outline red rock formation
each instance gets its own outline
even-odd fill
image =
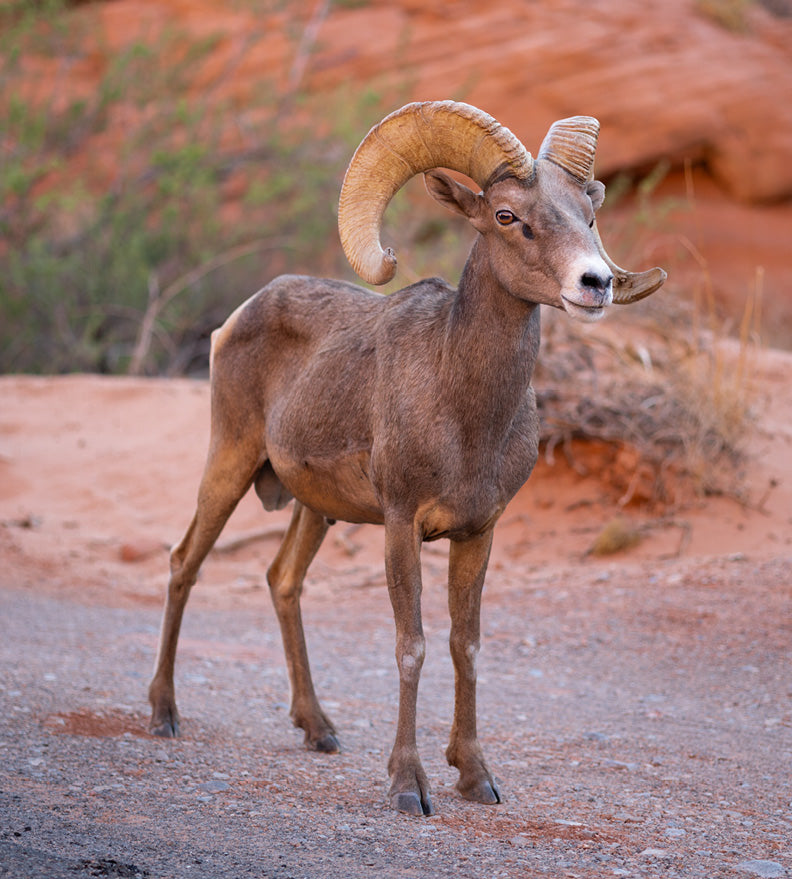
[[[343,86],[353,94],[373,87],[393,107],[409,100],[453,97],[481,106],[516,132],[535,151],[550,122],[577,113],[597,116],[602,123],[597,172],[606,178],[626,169],[638,178],[663,161],[672,168],[695,167],[695,199],[680,177],[671,177],[659,194],[680,194],[687,206],[667,224],[659,251],[696,252],[677,276],[686,281],[704,265],[718,297],[739,312],[761,265],[774,343],[790,344],[792,308],[786,301],[792,273],[783,252],[792,232],[792,18],[779,17],[757,2],[740,7],[739,30],[730,29],[702,11],[703,0],[675,0],[637,4],[629,0],[549,0],[540,4],[512,0],[456,0],[432,7],[414,0],[372,0],[364,3],[296,2],[279,11],[261,11],[261,4],[228,4],[215,0],[119,0],[81,6],[72,13],[84,47],[68,73],[69,90],[89,94],[114,54],[138,41],[154,45],[167,30],[215,40],[211,50],[191,73],[192,90],[206,102],[231,100],[243,114],[263,82],[274,81],[283,92],[300,84],[317,93]],[[113,137],[104,133],[91,160],[99,170],[112,164]],[[63,74],[53,63],[29,94],[50,94],[51,82]],[[115,127],[119,137],[136,110]],[[678,289],[673,273],[667,290]],[[788,0],[776,0],[787,12]]]

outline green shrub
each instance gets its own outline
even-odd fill
[[[334,212],[343,171],[360,135],[380,112],[375,93],[323,95],[320,101],[301,94],[278,95],[273,83],[262,82],[253,103],[244,108],[244,132],[240,135],[240,110],[221,98],[221,80],[198,91],[193,82],[219,38],[196,38],[174,31],[160,34],[152,44],[139,42],[114,55],[108,54],[97,88],[85,96],[68,73],[92,43],[79,39],[90,9],[71,10],[49,3],[13,5],[0,13],[0,114],[6,121],[0,147],[0,371],[58,372],[81,371],[168,373],[205,368],[209,333],[237,304],[279,271],[342,272]],[[53,58],[62,74],[50,83]]]

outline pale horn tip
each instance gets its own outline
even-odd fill
[[[390,247],[378,249],[378,253],[361,254],[359,259],[350,260],[355,271],[366,282],[373,285],[381,286],[391,281],[395,277],[397,266],[397,260],[394,250]]]
[[[614,304],[631,304],[649,296],[655,292],[663,285],[667,278],[667,272],[660,267],[656,267],[640,273],[631,273],[625,272],[620,276],[614,277],[614,295],[613,300]]]
[[[605,250],[600,237],[596,222],[593,223],[592,228],[599,253],[613,274],[613,304],[630,304],[645,298],[658,290],[663,284],[667,278],[667,273],[659,266],[640,273],[629,272],[615,264]]]

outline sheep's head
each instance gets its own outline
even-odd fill
[[[528,182],[509,178],[496,183],[478,195],[441,171],[431,171],[426,174],[427,189],[438,201],[467,218],[486,241],[486,255],[492,273],[504,288],[514,295],[531,301],[563,308],[575,318],[586,321],[598,320],[612,301],[612,272],[598,251],[593,231],[594,213],[601,203],[605,188],[593,181],[585,186],[578,186],[561,168],[540,159],[535,162],[534,173]]]
[[[382,216],[392,196],[414,175],[425,171],[428,191],[446,206],[466,216],[488,242],[495,274],[513,294],[566,309],[571,315],[584,320],[597,320],[610,302],[629,303],[649,295],[661,286],[667,275],[659,268],[639,274],[629,273],[614,264],[603,249],[593,218],[604,197],[604,187],[592,177],[599,123],[590,117],[574,117],[553,124],[535,161],[516,137],[485,113],[466,104],[447,101],[408,105],[387,117],[365,137],[348,167],[339,205],[339,227],[343,247],[353,268],[369,283],[384,284],[395,275],[396,261],[393,250],[382,248],[379,239]],[[442,167],[461,172],[476,182],[484,190],[477,194],[436,169]]]

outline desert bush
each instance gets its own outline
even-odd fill
[[[696,0],[696,7],[701,14],[727,30],[739,33],[748,29],[747,14],[754,0]]]
[[[788,0],[696,0],[696,7],[701,14],[725,29],[738,33],[742,33],[750,30],[751,20],[750,15],[752,8],[759,6],[772,16],[783,19],[792,17],[792,2]]]
[[[576,459],[581,444],[594,444],[597,454],[582,456],[595,461],[604,483],[612,486],[617,503],[672,508],[692,495],[723,494],[738,498],[743,496],[748,443],[758,394],[754,378],[754,361],[759,349],[761,278],[748,298],[738,337],[729,336],[706,298],[694,297],[691,302],[653,303],[641,317],[615,315],[609,325],[593,331],[549,314],[543,329],[543,348],[535,380],[541,420],[541,450],[550,461],[561,452],[574,468],[584,470],[589,466]]]
[[[244,112],[222,98],[222,77],[196,90],[194,81],[217,42],[215,35],[198,39],[173,30],[158,35],[153,42],[136,42],[120,52],[107,54],[97,88],[85,92],[70,71],[97,45],[82,39],[86,20],[58,3],[7,7],[0,42],[0,113],[6,121],[0,143],[0,371],[60,372],[77,371],[172,373],[205,369],[209,333],[243,299],[279,271],[341,272],[334,210],[344,166],[358,138],[380,111],[375,93],[327,95],[314,99],[296,89],[279,93],[273,82],[263,82]],[[238,51],[251,51],[253,39]]]

